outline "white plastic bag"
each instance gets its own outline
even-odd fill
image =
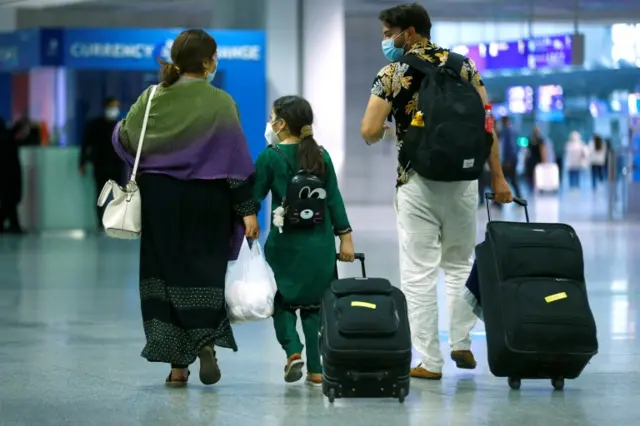
[[[274,307],[274,300],[277,288],[273,272],[264,257],[259,243],[255,240],[251,248],[245,238],[241,247],[237,261],[229,263],[226,278],[225,295],[230,321],[235,324],[269,318],[273,315]]]

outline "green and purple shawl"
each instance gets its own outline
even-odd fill
[[[236,104],[229,94],[210,85],[205,79],[183,78],[173,85],[166,87],[159,86],[152,100],[151,107],[138,173],[156,173],[168,175],[181,180],[206,180],[229,179],[247,181],[255,170],[254,166],[240,121]],[[116,152],[129,166],[133,166],[145,112],[151,89],[147,88],[141,95],[123,120],[115,126],[112,141]],[[236,259],[244,234],[242,221],[238,220],[235,225],[231,243],[230,259]]]
[[[152,102],[138,173],[162,173],[182,180],[199,179],[211,180],[216,179],[229,179],[246,180],[254,173],[254,166],[241,125],[236,104],[229,94],[212,86],[205,79],[183,78],[170,87],[158,87]],[[147,103],[151,88],[145,90],[132,107],[124,120],[117,124],[113,136],[113,145],[119,156],[132,167],[134,161]]]

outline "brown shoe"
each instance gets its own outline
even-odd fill
[[[287,361],[285,368],[284,377],[285,382],[289,383],[293,383],[299,381],[303,375],[302,370],[304,363],[302,359],[301,354],[293,354]]]
[[[422,366],[420,363],[417,367],[411,369],[410,373],[411,377],[416,378],[430,380],[440,380],[442,377],[442,373],[438,373],[429,371]]]
[[[451,359],[455,362],[457,367],[461,369],[476,369],[477,363],[473,354],[470,350],[463,350],[459,351],[451,351]]]
[[[221,377],[221,372],[218,365],[213,348],[209,346],[205,346],[199,351],[200,367],[199,378],[204,385],[213,385],[220,381]]]
[[[322,385],[322,374],[314,373],[309,373],[307,374],[306,383],[309,385],[315,387],[321,387]]]
[[[176,388],[186,387],[187,385],[190,372],[188,369],[183,369],[180,373],[174,374],[173,368],[169,375],[165,381],[166,386]]]

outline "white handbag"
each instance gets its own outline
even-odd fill
[[[138,143],[137,151],[130,179],[125,188],[120,187],[114,180],[109,180],[102,189],[97,201],[98,206],[103,207],[111,193],[114,197],[106,206],[103,216],[102,221],[105,232],[109,237],[121,239],[137,239],[141,234],[141,198],[139,189],[136,182],[136,176],[140,159],[151,107],[151,103],[158,86],[153,86],[150,93],[146,108],[141,131]]]

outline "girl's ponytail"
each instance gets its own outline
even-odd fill
[[[325,170],[325,166],[323,152],[322,150],[313,137],[313,131],[311,125],[304,125],[300,131],[299,156],[300,168],[308,171],[319,176],[324,175]]]

